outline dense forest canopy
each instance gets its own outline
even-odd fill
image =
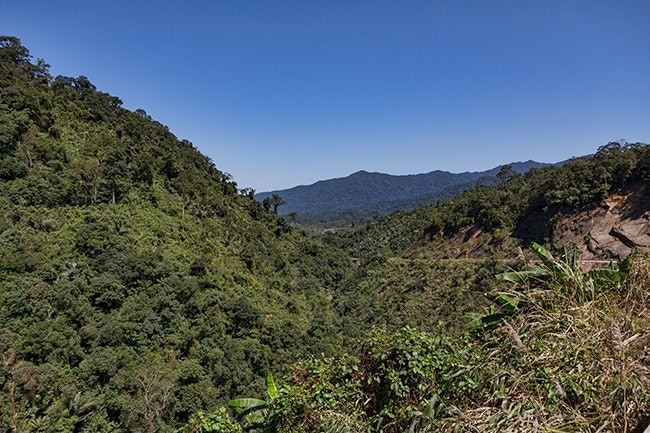
[[[34,425],[43,425],[43,431],[151,431],[185,422],[190,414],[237,394],[259,392],[256,380],[268,370],[283,372],[298,353],[331,353],[336,343],[336,316],[328,299],[339,289],[351,266],[347,256],[290,228],[283,219],[263,209],[247,190],[239,191],[235,182],[185,140],[180,140],[141,110],[131,112],[121,107],[120,99],[97,90],[86,77],[51,77],[43,60],[32,63],[27,49],[15,37],[2,37],[0,47],[0,297],[0,350],[4,359],[0,424],[39,431]],[[159,396],[147,406],[148,392]]]
[[[439,170],[415,175],[393,175],[360,171],[346,177],[319,181],[311,185],[299,186],[284,190],[256,193],[255,198],[263,201],[279,195],[286,202],[280,213],[289,216],[302,226],[316,229],[351,226],[366,222],[376,216],[386,215],[399,210],[411,209],[434,204],[440,201],[457,195],[478,185],[491,185],[499,180],[497,175],[502,167],[496,167],[490,170],[475,172],[453,173]],[[532,161],[509,163],[510,169],[517,173],[524,173],[531,168],[551,165]]]
[[[598,203],[613,192],[646,188],[650,175],[650,148],[642,144],[607,143],[594,156],[520,174],[502,168],[497,185],[478,187],[434,206],[399,212],[359,228],[312,238],[277,215],[281,196],[263,205],[187,141],[179,139],[143,111],[123,109],[120,99],[100,91],[85,77],[52,77],[44,60],[34,60],[16,37],[0,37],[0,395],[0,425],[10,432],[306,432],[418,431],[529,431],[540,426],[560,431],[632,431],[650,414],[647,370],[649,261],[642,253],[601,272],[584,273],[570,254],[561,256],[534,244],[538,264],[528,268],[526,257],[514,258],[515,247],[553,240],[554,220]],[[458,235],[469,229],[480,233],[482,254],[452,254],[458,247]]]

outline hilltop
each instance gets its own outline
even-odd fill
[[[614,142],[601,147],[595,155],[566,161],[562,165],[534,168],[523,174],[511,173],[505,176],[496,184],[479,186],[438,204],[399,212],[375,219],[365,226],[324,234],[323,238],[347,251],[354,257],[370,257],[374,255],[439,258],[487,257],[497,252],[516,252],[517,248],[526,248],[532,242],[580,246],[581,251],[589,258],[608,258],[628,255],[632,247],[645,248],[648,227],[647,213],[650,209],[647,190],[649,146],[641,143],[622,145]],[[628,226],[632,233],[622,232],[617,236],[616,225]]]
[[[295,214],[296,221],[305,225],[326,226],[365,222],[376,216],[385,215],[398,210],[404,210],[434,204],[438,201],[455,196],[478,185],[487,185],[496,183],[498,179],[497,175],[503,166],[499,166],[486,171],[455,173],[438,170],[427,173],[411,175],[391,175],[382,173],[359,171],[346,177],[319,181],[314,184],[255,194],[256,200],[261,201],[276,194],[282,197],[285,203],[277,210],[283,215]],[[516,162],[506,165],[517,173],[524,173],[530,169],[551,165],[530,160],[525,162]]]

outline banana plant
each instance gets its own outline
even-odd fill
[[[264,428],[269,414],[269,408],[273,402],[278,397],[279,392],[272,375],[269,371],[266,378],[268,400],[264,400],[255,398],[243,398],[231,400],[227,404],[234,408],[245,432],[251,432],[258,431]]]
[[[495,275],[495,278],[500,281],[514,283],[515,287],[510,293],[502,291],[486,295],[493,303],[483,314],[473,313],[468,314],[470,321],[469,326],[474,329],[494,327],[499,324],[504,317],[511,315],[521,310],[527,304],[522,299],[526,291],[538,283],[545,288],[557,290],[582,302],[594,299],[599,291],[611,288],[620,288],[627,278],[632,256],[628,256],[625,260],[619,261],[607,268],[595,269],[585,272],[580,267],[577,252],[569,254],[566,250],[561,259],[554,257],[549,250],[533,241],[530,248],[537,257],[538,262],[524,270],[507,272]]]

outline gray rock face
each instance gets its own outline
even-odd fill
[[[561,241],[574,243],[581,252],[582,258],[586,260],[602,258],[610,258],[625,257],[635,250],[650,252],[650,192],[647,185],[642,185],[629,192],[608,197],[600,206],[569,217],[566,221],[558,226],[556,238]]]

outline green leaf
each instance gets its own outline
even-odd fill
[[[549,269],[553,269],[556,265],[555,260],[551,254],[546,248],[535,242],[531,242],[531,248],[533,251],[539,258]]]
[[[267,375],[266,381],[267,385],[267,391],[270,398],[273,399],[278,396],[278,391],[277,387],[275,383],[271,372],[270,371]]]
[[[228,401],[228,405],[239,409],[258,408],[262,408],[266,406],[267,402],[263,400],[259,399],[251,398],[239,398],[241,399],[236,399]]]
[[[598,283],[601,287],[605,285],[614,286],[618,287],[622,285],[627,278],[628,274],[614,269],[602,268],[604,269],[594,269],[587,272],[587,276],[591,278],[594,282]]]
[[[518,302],[508,293],[501,292],[496,294],[496,298],[495,301],[501,306],[507,310],[512,312],[518,310]]]

